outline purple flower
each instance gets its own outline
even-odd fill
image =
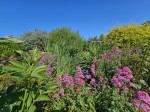
[[[130,91],[129,90],[128,87],[124,85],[123,87],[122,85],[122,89],[126,92]]]
[[[94,78],[91,78],[91,83],[90,81],[91,85],[93,85],[94,86],[96,81],[95,80]]]
[[[85,75],[86,80],[87,79],[91,79],[91,75]]]
[[[93,62],[91,66],[91,71],[94,76],[97,76],[96,65],[96,63],[97,59],[95,58],[94,57]]]
[[[143,91],[138,91],[134,97],[135,98],[131,100],[131,103],[135,105],[138,109],[141,109],[145,112],[150,112],[150,96],[148,95],[149,94]]]
[[[136,88],[136,87],[131,81],[130,83],[129,81],[130,87]]]
[[[57,99],[59,96],[56,92],[54,95],[54,99],[55,97]]]
[[[68,75],[69,74],[65,74],[63,77],[62,82],[64,82],[66,87],[73,86],[74,86],[74,81],[73,77]]]
[[[62,87],[60,90],[61,96],[64,96],[64,89]]]
[[[84,78],[84,76],[80,67],[76,67],[76,75],[81,78]]]
[[[79,77],[75,77],[74,79],[74,83],[78,85],[83,85],[85,83],[84,80]]]
[[[57,83],[60,87],[62,84],[62,78],[59,74],[56,79],[57,81]]]
[[[102,84],[104,81],[104,79],[101,75],[99,79],[99,84]]]
[[[123,90],[127,92],[129,90],[126,84],[129,83],[130,87],[135,87],[135,85],[131,82],[130,82],[133,77],[132,72],[127,66],[122,67],[124,68],[118,69],[116,70],[114,75],[112,79],[111,78],[111,83],[115,85],[117,87],[122,87]]]

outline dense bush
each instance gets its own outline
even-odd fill
[[[126,26],[116,27],[112,29],[108,32],[107,37],[105,39],[105,43],[106,45],[111,47],[114,46],[124,47],[129,46],[131,48],[143,46],[148,47],[150,44],[150,26],[138,25],[128,25]]]
[[[8,59],[9,57],[13,55],[14,56],[16,56],[17,55],[15,51],[18,50],[23,50],[24,48],[23,44],[21,43],[17,43],[7,39],[1,38],[0,41],[0,58]]]
[[[55,45],[56,45],[60,48],[58,49],[62,49],[63,52],[67,52],[71,55],[75,55],[77,52],[82,51],[83,47],[83,41],[81,37],[78,33],[71,31],[71,29],[63,27],[62,28],[56,29],[50,32],[48,39],[47,45],[49,48]]]
[[[24,44],[26,48],[26,50],[31,50],[37,47],[38,49],[43,50],[44,50],[45,46],[46,42],[45,44],[48,35],[45,31],[39,30],[33,30],[35,31],[28,32],[24,34],[21,36],[21,40],[25,41],[24,42]]]
[[[67,28],[62,28],[54,30],[50,33],[47,44],[45,47],[47,52],[44,52],[39,48],[27,51],[18,50],[16,51],[19,55],[19,57],[10,56],[7,60],[0,58],[0,67],[1,65],[0,74],[0,111],[13,112],[19,111],[20,112],[54,112],[52,111],[78,112],[82,111],[87,112],[150,112],[150,99],[149,92],[150,94],[149,86],[150,78],[149,74],[150,68],[150,57],[148,43],[139,39],[133,39],[130,44],[128,44],[129,40],[125,41],[123,40],[118,42],[117,40],[109,44],[105,42],[112,38],[101,36],[103,38],[92,40],[91,38],[90,42],[83,41],[79,34],[73,32]],[[138,47],[136,46],[139,44],[139,40],[142,41]],[[120,45],[118,48],[114,45]],[[135,27],[142,27],[140,26],[136,26],[132,25]],[[131,26],[123,26],[132,28]],[[100,43],[96,44],[98,40]],[[135,36],[130,32],[133,37]],[[144,28],[147,26],[143,26]],[[120,38],[124,38],[123,36]],[[113,46],[112,48],[109,47]]]

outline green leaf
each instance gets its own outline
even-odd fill
[[[39,73],[41,74],[33,74],[30,76],[40,79],[45,79],[46,78],[45,74]]]
[[[27,108],[29,108],[30,104],[31,106],[32,100],[32,93],[34,92],[30,92],[29,96],[28,94],[27,104]]]
[[[53,90],[48,90],[42,93],[46,94],[49,93],[54,92],[54,90]]]
[[[28,112],[34,112],[36,110],[36,106],[32,105],[29,109]]]
[[[35,68],[32,73],[31,76],[33,74],[37,74],[46,70],[46,66],[40,66],[36,68]]]
[[[47,90],[53,90],[59,86],[56,84],[52,84],[47,86]]]
[[[143,80],[141,78],[140,82],[144,85],[147,86],[147,83]]]
[[[41,95],[37,97],[35,101],[37,102],[38,101],[50,101],[50,98],[46,95]]]
[[[14,61],[8,61],[13,65],[17,67],[22,68],[23,68],[22,64],[19,63],[21,62],[16,61],[12,60]]]
[[[9,86],[7,90],[7,94],[11,94],[15,89],[16,86],[14,85],[10,85],[12,86]]]
[[[5,66],[4,65],[3,70],[10,71],[22,72],[22,69],[14,66]]]

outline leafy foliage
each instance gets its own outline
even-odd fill
[[[48,35],[45,31],[39,30],[33,30],[35,31],[28,32],[24,34],[21,36],[21,40],[23,40],[26,48],[27,50],[31,50],[35,48],[37,48],[41,50],[44,50],[45,46],[46,42],[45,44]]]
[[[11,56],[17,56],[16,52],[14,51],[19,50],[23,50],[24,48],[23,44],[21,43],[17,43],[8,39],[2,38],[0,40],[0,57],[6,59],[7,59]]]
[[[71,56],[72,54],[72,56],[81,51],[82,51],[83,47],[83,41],[80,35],[79,34],[72,31],[68,28],[62,27],[63,28],[56,29],[50,32],[48,39],[47,46],[48,48],[49,46],[49,50],[52,46],[56,45],[60,48],[58,49],[62,49],[63,52],[68,52]]]
[[[138,46],[138,47],[143,46],[148,47],[150,42],[150,26],[138,25],[127,25],[129,26],[116,27],[110,30],[108,34],[107,33],[107,37],[104,40],[104,42],[106,45],[111,47],[114,46],[124,47],[129,46],[130,48],[134,48]]]

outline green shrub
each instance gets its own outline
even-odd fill
[[[44,31],[40,30],[33,30],[35,31],[28,32],[23,34],[21,38],[22,41],[23,39],[25,47],[27,50],[33,50],[31,49],[37,48],[41,50],[44,50],[45,46],[45,42],[48,34]]]
[[[149,42],[150,44],[150,26],[138,25],[127,25],[129,26],[116,27],[110,30],[108,34],[107,33],[107,37],[104,39],[104,43],[108,46],[113,47],[111,46],[116,46],[123,47],[130,46],[130,48],[133,48],[137,46],[139,47],[140,46],[145,46],[145,47],[150,45]]]
[[[57,45],[59,48],[60,49],[65,52],[65,51],[69,52],[70,55],[74,55],[78,52],[80,52],[83,48],[83,41],[80,35],[79,34],[72,31],[71,30],[71,29],[63,27],[62,28],[56,29],[50,32],[48,39],[47,46],[49,48],[55,45]]]
[[[24,48],[24,47],[22,43],[18,43],[11,41],[7,39],[1,38],[0,41],[0,57],[4,58],[5,59],[6,59],[11,56],[14,55],[12,56],[16,56],[17,55],[15,51],[18,50],[23,50]]]

